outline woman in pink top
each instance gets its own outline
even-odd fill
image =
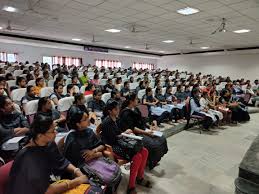
[[[99,75],[97,74],[96,73],[91,81],[92,84],[95,85],[99,85],[100,84]]]

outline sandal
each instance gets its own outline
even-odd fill
[[[139,185],[143,186],[147,188],[152,188],[152,185],[150,181],[149,180],[145,180],[144,178],[140,179],[136,179],[138,180],[136,181],[138,185]]]
[[[136,190],[133,186],[133,188],[128,188],[127,190],[127,194],[137,194]]]

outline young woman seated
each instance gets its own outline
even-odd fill
[[[158,163],[162,158],[168,151],[167,142],[165,137],[164,136],[160,137],[154,136],[153,134],[156,129],[153,128],[153,126],[148,126],[142,117],[140,111],[137,107],[138,103],[138,99],[136,94],[132,92],[127,98],[123,105],[119,118],[120,122],[120,129],[125,132],[128,128],[132,130],[134,134],[139,135],[143,137],[143,142],[144,146],[148,149],[149,153],[148,164],[149,169],[152,170]],[[150,129],[147,132],[146,129]]]
[[[72,117],[72,115],[73,115],[78,112],[85,112],[83,113],[89,114],[89,113],[85,105],[86,102],[85,97],[83,94],[76,94],[74,97],[74,101],[73,105],[69,108],[67,116],[68,121],[68,125],[70,125],[70,121]],[[92,124],[96,124],[96,114],[94,113],[90,113],[90,120]],[[69,128],[71,128],[70,126]]]
[[[70,122],[70,130],[72,130],[66,138],[64,152],[65,157],[73,164],[78,167],[81,167],[84,163],[100,157],[103,156],[102,152],[104,151],[105,147],[100,139],[98,139],[96,135],[93,131],[93,130],[89,128],[90,124],[90,119],[88,114],[82,111],[79,111],[71,115]]]
[[[90,112],[95,112],[97,115],[102,116],[102,112],[103,112],[105,107],[105,103],[101,100],[102,94],[103,93],[99,90],[95,90],[93,93],[93,100],[92,100],[88,102],[88,106],[87,107]]]
[[[145,89],[146,89],[144,81],[140,81],[139,84],[139,85],[136,89],[136,93],[137,95],[138,91]]]
[[[25,78],[23,77],[19,77],[19,75],[16,79],[16,86],[11,87],[10,89],[11,91],[15,89],[24,88],[26,88],[27,83]]]
[[[118,118],[120,110],[117,102],[115,101],[114,101],[107,105],[106,109],[108,113],[108,115],[103,121],[101,125],[101,136],[103,143],[108,144],[113,147],[112,148],[114,153],[114,157],[118,159],[125,159],[129,161],[131,161],[130,172],[129,183],[128,187],[127,194],[136,194],[136,187],[135,183],[146,187],[151,188],[151,182],[147,180],[144,179],[144,172],[146,165],[148,157],[148,151],[146,148],[142,148],[139,152],[132,154],[134,153],[129,153],[129,151],[124,148],[121,147],[118,142],[119,138],[121,138],[121,133],[126,133],[130,134],[133,133],[131,129],[127,129],[126,131],[123,131],[118,127],[119,125],[117,118]]]
[[[39,96],[40,94],[40,90],[45,86],[44,81],[44,79],[42,78],[37,78],[35,82],[36,86],[34,86],[35,95]]]
[[[87,95],[93,95],[93,94],[96,89],[94,84],[90,83],[85,87],[85,94],[84,92],[85,97]]]
[[[201,108],[200,101],[200,95],[199,88],[193,88],[192,93],[191,91],[190,107],[190,111],[191,109],[190,115],[194,115],[202,117],[203,119],[202,123],[205,130],[207,130],[212,126],[213,122],[213,120],[210,114],[208,114],[208,110],[202,107]]]
[[[232,111],[232,118],[231,118],[234,123],[248,121],[250,120],[249,112],[248,114],[246,107],[243,104],[238,102],[234,100],[233,101],[232,95],[229,90],[223,90],[221,93],[221,97],[219,99],[219,103],[220,103],[228,108]]]
[[[116,88],[119,92],[121,90],[122,78],[121,77],[117,77],[116,81],[115,82],[115,90]]]
[[[99,74],[97,73],[96,73],[91,81],[92,84],[96,86],[99,86],[100,84]]]
[[[221,122],[223,118],[223,114],[219,111],[215,110],[215,108],[211,101],[210,100],[209,95],[208,97],[208,92],[204,91],[206,92],[203,92],[201,97],[200,99],[200,103],[201,107],[202,107],[207,110],[207,112],[211,117],[213,121],[217,123],[217,125],[221,124]]]
[[[38,103],[38,107],[37,114],[35,115],[40,115],[47,116],[51,117],[58,126],[57,130],[58,132],[62,132],[66,131],[65,123],[66,119],[64,116],[59,113],[59,111],[58,111],[52,107],[52,105],[51,100],[47,97],[43,97],[39,99]]]
[[[172,118],[174,118],[176,123],[181,122],[183,122],[183,120],[185,113],[185,104],[183,103],[179,103],[178,99],[172,94],[172,87],[170,86],[168,86],[164,95],[162,95],[162,91],[161,88],[157,88],[156,91],[156,97],[160,102],[161,105],[171,113]]]
[[[51,117],[47,117],[42,115],[38,115],[40,116],[36,117],[31,127],[30,138],[24,148],[19,151],[15,159],[10,172],[7,191],[6,194],[12,194],[16,193],[23,194],[59,194],[63,193],[80,185],[88,182],[87,177],[83,175],[81,171],[74,166],[59,153],[57,146],[54,141],[56,136],[56,129],[55,131],[56,124]],[[50,175],[54,172],[63,172],[67,171],[75,176],[75,178],[61,183],[54,184],[50,184]]]
[[[20,113],[15,110],[15,108],[14,104],[9,97],[5,96],[0,96],[0,141],[0,145],[6,141],[14,137],[18,136],[22,136],[26,134],[29,130],[29,124],[25,117]]]
[[[50,100],[52,100],[55,106],[59,105],[58,104],[58,101],[66,96],[63,95],[63,85],[59,84],[60,85],[55,85],[54,88],[54,93],[53,93],[49,96]]]
[[[166,109],[159,107],[159,100],[153,96],[153,94],[152,89],[148,87],[146,90],[146,94],[143,97],[143,104],[148,106],[149,110],[149,114],[154,117],[154,118],[157,122],[159,127],[162,127],[161,123],[167,120],[170,120],[170,114]]]
[[[76,89],[75,85],[71,84],[68,84],[67,87],[67,95],[66,93],[65,97],[72,97],[76,95]]]

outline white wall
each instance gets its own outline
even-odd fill
[[[158,60],[160,57],[149,56],[145,55],[118,52],[112,51],[108,53],[104,53],[90,52],[84,51],[82,46],[77,46],[61,44],[41,42],[37,41],[32,41],[16,39],[12,38],[8,39],[0,37],[0,51],[13,53],[14,52],[18,53],[18,60],[22,62],[27,61],[27,60],[32,63],[36,61],[42,61],[42,56],[60,56],[75,57],[79,57],[83,59],[83,64],[95,64],[95,59],[103,59],[118,60],[122,62],[122,67],[125,68],[129,67],[135,62],[148,63],[156,65]]]
[[[175,69],[193,72],[196,73],[200,72],[213,75],[220,76],[218,75],[225,76],[229,76],[233,79],[243,78],[253,80],[259,78],[259,53],[250,53],[250,54],[239,52],[237,53],[231,53],[216,55],[209,54],[197,55],[188,55],[166,56],[161,58],[158,63],[158,66],[162,68],[167,68],[172,70]]]

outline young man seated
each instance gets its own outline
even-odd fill
[[[5,96],[0,96],[0,137],[1,137],[0,141],[0,145],[9,139],[10,139],[16,136],[22,136],[29,131],[29,124],[25,117],[20,113],[15,110],[14,104],[9,97]]]

